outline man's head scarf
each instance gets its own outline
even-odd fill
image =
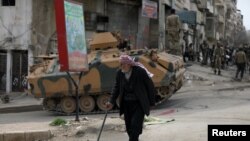
[[[128,55],[121,55],[120,58],[120,63],[123,64],[128,64],[132,66],[138,66],[144,69],[147,73],[149,77],[153,77],[154,74],[150,73],[147,69],[148,68],[144,67],[144,65],[139,62],[135,62],[132,57],[131,57]]]
[[[122,64],[126,64],[134,66],[135,64],[135,63],[131,57],[127,55],[121,55],[120,58],[120,63]]]

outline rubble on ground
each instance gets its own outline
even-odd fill
[[[91,138],[95,138],[98,134],[100,130],[103,119],[89,119],[88,117],[84,117],[80,119],[80,122],[78,122],[74,120],[69,120],[67,123],[67,124],[57,127],[57,129],[53,131],[52,130],[54,137],[69,137],[78,138],[83,137],[91,139]],[[117,117],[111,117],[107,119],[103,130],[108,131],[120,132],[124,132],[126,131],[125,127],[124,122],[121,118]]]

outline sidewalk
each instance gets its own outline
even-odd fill
[[[3,103],[0,99],[0,114],[9,113],[15,113],[22,112],[35,111],[42,110],[42,100],[40,99],[36,99],[32,96],[27,94],[24,92],[15,92],[7,94],[8,95],[10,99],[9,103]],[[3,94],[0,95],[1,97]]]
[[[38,131],[33,130],[35,131],[23,132],[16,132],[4,133],[0,133],[0,141],[37,141],[37,140],[41,141],[45,141],[49,140],[52,136],[51,131],[49,130],[36,130]]]

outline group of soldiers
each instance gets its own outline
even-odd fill
[[[250,46],[247,46],[243,47],[243,45],[234,48],[230,48],[220,43],[217,43],[217,45],[212,45],[212,47],[209,47],[209,45],[205,40],[200,46],[200,50],[202,55],[202,59],[201,64],[203,65],[207,65],[209,61],[212,68],[213,66],[214,74],[222,75],[221,74],[221,69],[223,69],[230,64],[234,64],[237,66],[237,70],[235,75],[235,79],[240,81],[243,79],[244,73],[244,72],[248,70],[250,74],[250,61],[249,63],[250,55]],[[240,78],[238,78],[239,72],[240,74]],[[185,54],[184,57],[185,59]]]
[[[246,71],[248,66],[249,70],[250,73],[250,70],[249,64],[250,54],[250,48],[243,48],[243,46],[241,46],[234,48],[230,48],[226,47],[221,43],[217,43],[216,45],[212,45],[212,47],[210,47],[208,43],[205,41],[200,45],[200,49],[202,56],[202,65],[207,65],[209,60],[211,65],[214,69],[214,74],[222,75],[221,74],[221,69],[228,65],[230,64],[228,63],[233,63],[237,65],[237,70],[235,75],[235,79],[237,80],[242,80],[244,75],[245,69]],[[171,10],[171,15],[167,16],[166,23],[167,37],[169,45],[169,49],[168,53],[173,54],[180,56],[183,56],[184,61],[186,61],[185,58],[187,57],[192,61],[196,60],[194,58],[195,54],[193,50],[193,45],[192,43],[188,45],[185,43],[181,43],[180,40],[181,25],[180,21],[179,16],[175,14],[175,10]],[[183,41],[185,41],[185,36],[183,36]],[[200,59],[199,55],[197,55],[199,59],[198,58],[198,62]],[[238,76],[240,72],[240,78],[238,79]]]
[[[221,44],[216,44],[218,45],[214,48],[216,49],[212,49],[212,58],[211,63],[214,68],[214,73],[220,75],[221,75],[221,70],[223,67],[224,66],[229,65],[229,61],[231,64],[235,64],[237,66],[237,70],[235,75],[235,79],[240,81],[243,79],[244,73],[247,69],[248,66],[249,68],[249,55],[248,48],[244,48],[243,46],[240,46],[236,48],[232,49],[230,49],[226,47]],[[240,74],[240,78],[238,78],[239,72]]]

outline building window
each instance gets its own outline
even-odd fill
[[[15,0],[2,0],[2,6],[15,6]]]

